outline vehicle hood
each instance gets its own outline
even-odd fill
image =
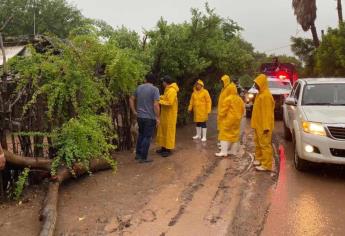
[[[291,90],[284,89],[274,88],[270,88],[270,90],[272,94],[272,95],[276,95],[289,94]]]
[[[284,89],[274,88],[269,88],[272,95],[276,95],[289,94],[291,90]],[[253,94],[257,94],[258,92],[258,90],[254,88],[251,88],[248,92]]]
[[[344,117],[345,111],[345,106],[303,106],[302,109],[308,121],[316,122],[329,123],[329,124],[340,123],[344,124],[345,122],[345,115]]]

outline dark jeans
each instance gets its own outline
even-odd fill
[[[207,128],[207,123],[205,122],[197,122],[196,125],[197,127],[206,128]]]
[[[146,159],[147,159],[149,149],[152,138],[156,125],[156,120],[142,118],[138,118],[139,134],[137,142],[136,151],[137,158],[145,160]]]

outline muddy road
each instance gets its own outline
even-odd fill
[[[118,155],[118,170],[115,174],[110,171],[100,173],[71,182],[64,185],[60,194],[58,223],[56,235],[151,235],[155,236],[176,235],[258,235],[262,232],[276,180],[276,176],[266,173],[256,173],[252,166],[253,137],[247,121],[245,121],[245,140],[239,155],[226,158],[218,158],[213,155],[217,148],[216,142],[215,115],[212,114],[209,130],[209,140],[206,144],[190,139],[194,134],[194,126],[188,126],[178,130],[177,145],[174,155],[167,159],[160,158],[154,153],[155,147],[150,151],[155,162],[147,164],[139,164],[134,161],[133,153],[123,153]],[[40,223],[38,217],[45,190],[44,187],[36,187],[29,190],[20,204],[16,203],[7,204],[0,206],[0,235],[14,235],[18,236],[37,235],[40,229]]]
[[[328,235],[340,236],[345,234],[345,204],[344,200],[345,196],[345,168],[340,166],[330,165],[313,165],[308,172],[299,172],[294,168],[293,161],[293,149],[292,144],[283,140],[283,134],[278,130],[283,130],[282,123],[277,123],[277,128],[279,141],[284,147],[286,156],[281,159],[280,175],[277,187],[272,199],[272,203],[264,230],[262,234],[266,236],[287,235],[301,236]]]

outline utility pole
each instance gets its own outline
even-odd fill
[[[338,13],[339,25],[343,23],[344,22],[342,8],[342,4],[341,0],[337,0],[337,7]]]
[[[33,17],[33,32],[35,38],[36,35],[36,0],[33,0],[33,8],[34,12]]]

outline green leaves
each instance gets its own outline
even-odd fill
[[[44,119],[50,129],[53,146],[57,151],[58,155],[54,158],[52,171],[54,175],[60,166],[65,166],[74,174],[73,166],[80,164],[87,169],[90,161],[95,158],[102,158],[108,161],[111,166],[115,168],[115,163],[110,155],[111,151],[117,147],[112,145],[116,137],[114,129],[108,115],[112,114],[112,109],[119,98],[122,98],[129,94],[144,77],[148,69],[148,65],[143,62],[147,57],[139,48],[131,47],[135,44],[133,35],[123,28],[121,32],[121,40],[125,41],[126,36],[132,37],[132,44],[119,48],[120,43],[116,41],[116,32],[102,25],[102,28],[93,26],[84,28],[81,35],[71,34],[69,40],[63,41],[54,37],[49,38],[54,47],[43,53],[38,53],[33,46],[28,48],[28,56],[15,58],[10,61],[11,70],[17,75],[17,92],[26,87],[26,102],[23,107],[23,116],[30,116],[30,112],[39,105],[44,112]],[[100,37],[101,32],[105,27],[110,35],[109,38]],[[99,115],[106,112],[110,114]]]
[[[242,29],[238,24],[230,19],[224,19],[219,16],[206,3],[205,14],[197,9],[192,9],[192,16],[191,21],[180,24],[169,24],[162,19],[158,22],[155,30],[147,32],[150,41],[149,45],[155,60],[153,67],[154,72],[161,74],[169,74],[176,78],[181,78],[196,77],[211,68],[222,73],[234,73],[239,74],[245,70],[253,60],[252,54],[253,48],[251,45],[240,38],[239,33]]]
[[[55,130],[53,134],[53,141],[58,149],[57,157],[53,160],[52,175],[56,175],[57,169],[62,165],[66,166],[75,175],[73,168],[78,163],[88,170],[90,162],[94,159],[99,159],[97,158],[105,159],[115,170],[116,162],[110,157],[110,152],[115,149],[114,145],[110,144],[114,138],[111,121],[107,115],[83,115],[76,118],[72,118],[59,129]]]
[[[1,18],[0,27],[8,19],[12,16],[12,19],[4,30],[4,36],[12,36],[33,35],[34,31],[34,21],[35,23],[36,34],[40,34],[51,33],[63,38],[66,38],[71,30],[82,25],[86,22],[80,11],[65,0],[11,0],[2,0],[0,3],[0,20]]]
[[[327,33],[323,38],[322,42],[320,46],[317,50],[316,57],[317,64],[316,68],[319,74],[323,76],[328,76],[345,77],[345,24],[341,24],[338,29],[329,29]]]
[[[315,48],[313,41],[309,39],[297,38],[292,38],[292,50],[299,58],[304,64],[304,69],[302,77],[321,76],[330,77],[345,77],[345,24],[340,24],[339,28],[334,28],[336,29],[329,28],[327,34],[325,34],[323,38],[319,47]]]
[[[244,75],[239,78],[239,82],[242,87],[245,88],[249,88],[253,86],[254,82],[254,77],[252,77],[246,74],[247,75]]]
[[[13,198],[18,201],[21,197],[27,180],[30,172],[30,170],[29,168],[25,168],[20,175],[17,180],[15,186],[13,193]]]

